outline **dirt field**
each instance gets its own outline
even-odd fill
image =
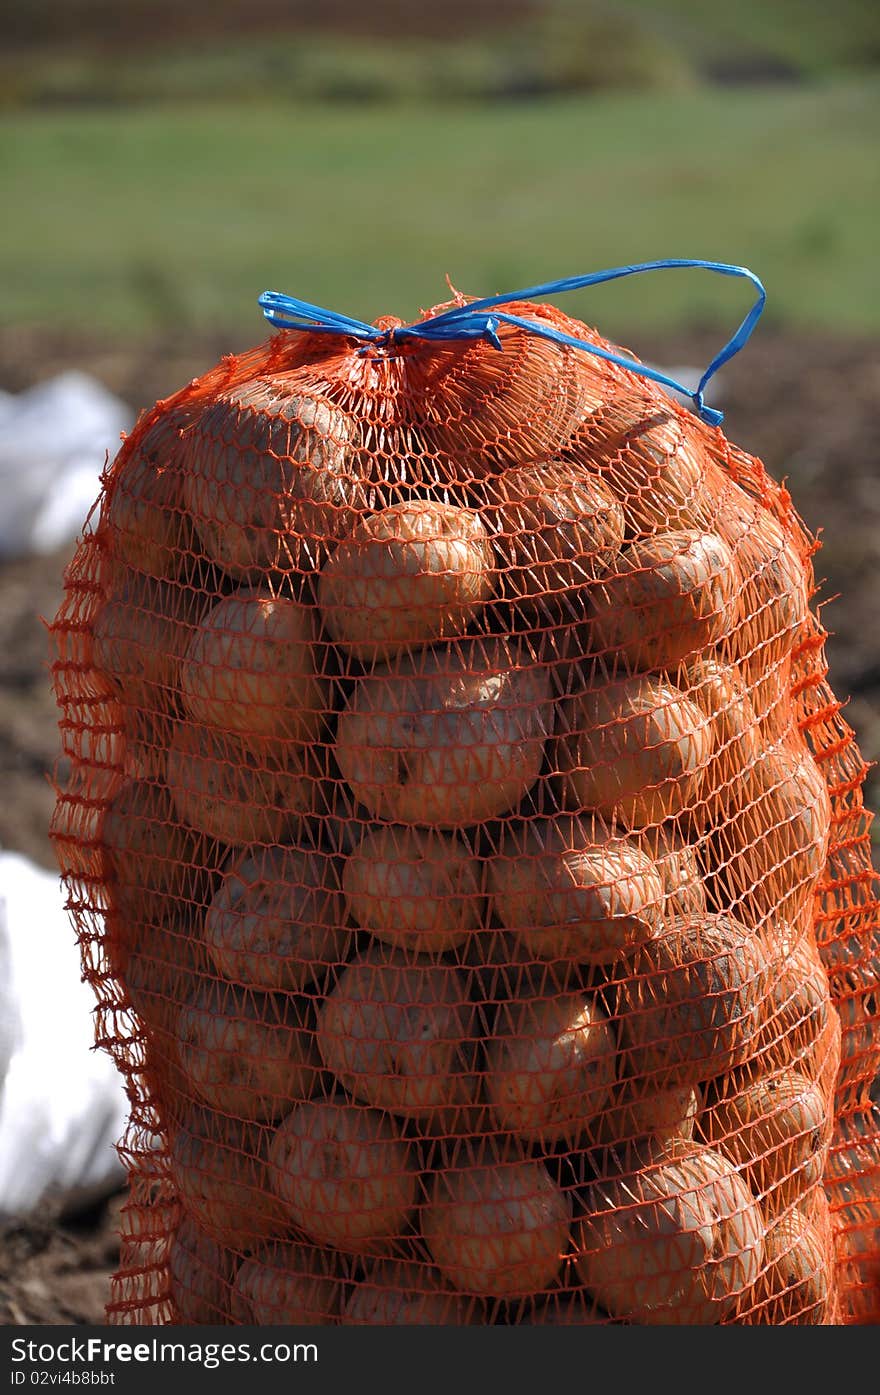
[[[728,435],[762,458],[776,477],[787,476],[797,507],[810,527],[824,529],[824,546],[816,561],[818,575],[828,578],[822,594],[842,597],[824,611],[825,624],[835,632],[829,648],[832,681],[839,695],[852,697],[848,713],[868,760],[880,758],[880,662],[876,618],[880,601],[880,483],[876,453],[878,411],[880,407],[880,342],[791,335],[769,328],[724,372],[722,390]],[[48,867],[53,865],[46,831],[54,797],[46,777],[56,755],[55,711],[48,684],[46,634],[39,617],[52,617],[59,601],[66,554],[0,566],[0,778],[5,796],[0,805],[0,844],[24,852]],[[63,1228],[48,1217],[0,1231],[0,1323],[101,1321],[115,1256],[115,1202]],[[167,340],[133,346],[70,336],[50,337],[0,330],[0,388],[15,391],[72,366],[95,374],[136,408],[153,403],[235,346],[219,335],[199,343]],[[706,362],[719,342],[717,335],[694,335],[639,345],[646,356],[669,365]],[[872,771],[869,799],[875,809],[880,805],[880,782]]]

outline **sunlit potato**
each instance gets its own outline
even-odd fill
[[[596,1302],[610,1314],[645,1325],[711,1325],[719,1323],[734,1307],[740,1294],[756,1281],[763,1265],[765,1228],[755,1201],[733,1165],[716,1152],[693,1142],[679,1141],[654,1150],[643,1165],[627,1173],[598,1180],[587,1187],[583,1197],[583,1213],[574,1226],[577,1274]]]
[[[417,1200],[419,1180],[418,1161],[399,1121],[380,1111],[351,1103],[341,1097],[304,1103],[293,1110],[279,1127],[270,1146],[269,1159],[273,1188],[290,1223],[315,1241],[349,1253],[381,1255],[391,1251],[408,1229]]]
[[[657,867],[634,840],[608,830],[599,820],[561,815],[555,819],[537,819],[524,824],[505,826],[496,855],[487,861],[487,882],[495,915],[536,958],[587,963],[610,963],[623,952],[660,932],[665,896]]]
[[[354,658],[372,664],[437,641],[462,636],[493,594],[495,563],[487,531],[477,512],[432,500],[416,499],[384,509],[361,520],[330,556],[322,570],[318,588],[318,599],[324,624],[335,643]]]
[[[501,638],[487,637],[404,656],[360,679],[340,716],[337,730],[336,759],[357,800],[376,818],[448,828],[465,827],[499,815],[514,807],[537,779],[541,767],[544,743],[552,728],[549,675],[542,665],[529,665],[519,645]]]
[[[387,944],[417,953],[443,953],[459,948],[483,920],[482,870],[478,859],[461,838],[439,830],[397,825],[382,825],[369,829],[345,861],[342,877],[348,910],[356,923]]]
[[[204,917],[203,938],[216,969],[225,978],[251,987],[297,993],[311,983],[322,980],[347,957],[353,937],[347,921],[338,860],[310,847],[256,847],[247,848],[228,869]]]
[[[833,1260],[820,1232],[800,1210],[793,1208],[768,1230],[765,1241],[765,1269],[753,1286],[742,1295],[732,1320],[741,1325],[823,1325],[831,1321],[831,1268]]]
[[[102,524],[107,530],[111,555],[116,563],[157,578],[174,576],[184,565],[185,556],[193,550],[192,525],[183,506],[183,479],[181,465],[183,442],[181,431],[189,422],[191,412],[176,409],[163,413],[143,434],[114,480],[102,514]]]

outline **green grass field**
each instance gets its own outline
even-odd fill
[[[255,296],[266,287],[281,289],[369,318],[386,311],[409,317],[445,296],[445,272],[464,291],[483,294],[603,266],[667,256],[699,256],[749,263],[769,286],[768,313],[791,322],[872,331],[880,329],[880,300],[875,293],[878,190],[876,152],[880,83],[868,76],[829,84],[572,97],[539,102],[353,107],[280,102],[9,112],[0,121],[0,159],[7,196],[0,234],[0,318],[2,322],[90,327],[109,331],[217,325],[259,335]],[[660,276],[568,298],[571,309],[614,335],[675,322],[730,321],[747,303],[741,286],[693,273]]]

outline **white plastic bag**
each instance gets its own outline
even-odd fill
[[[0,1217],[25,1216],[44,1204],[63,1211],[86,1205],[115,1190],[124,1181],[124,1169],[113,1146],[123,1135],[128,1110],[122,1079],[109,1056],[93,1046],[94,994],[81,980],[79,954],[58,876],[40,869],[18,853],[0,852],[0,1179]]]

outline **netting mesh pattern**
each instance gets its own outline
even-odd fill
[[[121,1151],[130,1175],[121,1258],[107,1313],[113,1322],[813,1324],[880,1320],[880,1135],[868,1092],[880,1065],[877,982],[880,936],[860,755],[828,682],[811,559],[816,544],[763,466],[626,369],[504,325],[502,353],[484,343],[407,344],[392,356],[331,337],[288,332],[216,368],[143,416],[111,465],[71,566],[52,634],[62,747],[72,775],[58,793],[52,832],[97,1009],[97,1037],[124,1073],[132,1110]],[[604,342],[553,308],[523,304],[517,313]]]

